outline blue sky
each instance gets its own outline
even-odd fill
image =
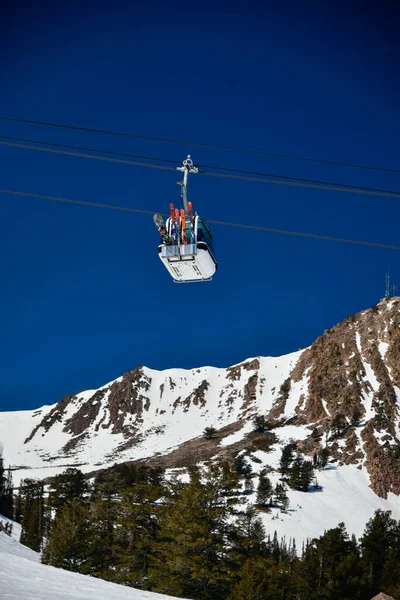
[[[99,3],[49,5],[18,2],[1,18],[0,114],[209,144],[240,147],[284,154],[399,168],[399,47],[394,15],[385,3],[324,7],[310,3],[305,10],[294,3],[230,3],[210,4],[154,3],[137,8],[136,3]],[[210,365],[223,367],[257,355],[280,355],[308,345],[325,330],[352,313],[374,305],[383,295],[386,270],[400,285],[399,252],[217,226],[213,227],[219,270],[212,283],[175,286],[157,256],[158,236],[151,217],[2,195],[0,331],[0,410],[28,409],[58,401],[64,394],[99,387],[140,363],[156,369]],[[192,176],[188,195],[203,218],[262,225],[268,227],[399,245],[399,200],[215,178]],[[170,202],[179,202],[178,174],[0,146],[1,188],[166,212]],[[52,129],[25,124],[0,122],[0,134],[160,157],[179,162],[190,152],[195,162],[400,191],[400,175],[352,169],[185,146]]]

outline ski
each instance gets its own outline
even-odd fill
[[[192,202],[189,201],[188,204],[188,210],[190,222],[191,231],[190,232],[190,243],[195,243],[194,221],[193,216],[193,211]]]
[[[180,224],[179,209],[175,208],[175,225],[177,233],[177,244],[179,245],[181,242],[181,233]]]
[[[184,209],[181,209],[180,214],[181,220],[181,224],[182,238],[183,244],[187,244],[188,242],[187,238],[186,223],[186,218]]]
[[[171,237],[173,241],[174,245],[178,243],[178,234],[175,221],[175,211],[174,204],[170,203],[170,217],[171,227],[170,229],[171,233]]]

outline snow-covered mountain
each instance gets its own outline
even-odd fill
[[[59,473],[69,466],[75,466],[87,473],[121,462],[133,460],[175,469],[216,457],[225,457],[244,450],[255,474],[266,466],[273,485],[280,481],[278,469],[282,446],[294,439],[299,450],[309,457],[326,445],[330,452],[330,464],[317,474],[320,487],[311,493],[288,490],[290,509],[286,515],[277,511],[260,514],[269,533],[276,530],[279,536],[295,537],[298,544],[343,521],[349,532],[361,536],[366,523],[376,509],[391,510],[395,519],[400,518],[400,298],[383,299],[377,306],[353,316],[325,332],[307,349],[280,357],[257,357],[226,369],[207,367],[189,370],[175,369],[157,371],[141,366],[99,389],[66,396],[56,404],[31,411],[0,413],[0,440],[4,446],[5,465],[12,464],[14,484],[24,477],[41,478]],[[263,433],[254,431],[253,418],[256,414],[266,416],[269,430]],[[203,436],[205,427],[215,427],[217,431],[211,440]],[[249,495],[247,500],[255,503],[255,496]]]
[[[35,411],[0,412],[0,438],[3,442],[5,463],[14,467],[14,479],[21,477],[44,477],[60,472],[68,466],[75,466],[87,472],[119,462],[149,458],[169,454],[182,448],[182,444],[195,440],[201,445],[204,429],[210,425],[222,431],[219,438],[222,447],[241,440],[252,428],[251,419],[255,413],[267,413],[279,396],[281,383],[287,379],[302,353],[298,352],[278,358],[257,358],[226,369],[207,367],[189,370],[177,369],[158,371],[141,366],[97,390],[90,390],[66,396],[54,405],[41,407]],[[171,459],[171,465],[180,466],[189,458],[186,450],[183,461]],[[205,444],[207,450],[215,447],[215,440]],[[195,457],[201,458],[201,451]]]
[[[177,467],[244,449],[262,452],[264,462],[276,468],[282,446],[290,439],[297,440],[299,449],[310,456],[327,443],[336,465],[352,465],[362,471],[374,492],[381,497],[400,493],[400,298],[383,299],[377,306],[351,317],[325,332],[309,348],[281,357],[257,357],[225,369],[205,367],[190,370],[174,369],[159,371],[140,366],[101,388],[65,396],[56,404],[29,411],[0,413],[0,439],[3,443],[5,463],[13,465],[15,482],[24,477],[43,477],[60,472],[68,466],[77,466],[85,473],[128,460],[144,460],[167,467]],[[255,414],[265,415],[270,431],[266,434],[255,434],[252,420]],[[203,437],[205,427],[216,427],[217,435],[209,441]]]

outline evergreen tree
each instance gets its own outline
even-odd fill
[[[232,577],[229,568],[228,542],[231,528],[227,522],[232,513],[222,478],[222,471],[220,467],[211,466],[204,474],[202,482],[195,481],[188,483],[165,513],[149,571],[150,590],[167,594],[202,600],[224,600],[229,590]]]
[[[279,469],[282,475],[289,475],[291,467],[293,461],[293,457],[296,446],[296,442],[291,442],[282,448],[282,453],[280,461],[280,467]]]
[[[121,534],[121,530],[117,525],[117,520],[118,510],[120,503],[116,498],[98,498],[90,503],[90,510],[87,515],[90,534],[87,538],[88,543],[90,546],[90,553],[84,555],[84,559],[85,572],[97,577],[112,581],[119,581],[118,574],[118,565],[116,543],[117,536]],[[86,502],[76,499],[69,502],[66,506],[72,502],[84,507]]]
[[[278,540],[277,533],[275,530],[271,546],[271,556],[273,563],[273,564],[277,565],[280,563],[281,559],[281,548]]]
[[[206,427],[203,432],[204,437],[208,438],[206,439],[210,439],[213,437],[217,430],[213,427]]]
[[[357,426],[359,425],[362,418],[362,413],[361,408],[355,406],[351,414],[351,425],[353,426]]]
[[[115,581],[138,588],[147,589],[147,583],[149,564],[153,554],[153,548],[157,538],[161,523],[161,516],[165,509],[160,502],[165,492],[162,487],[149,484],[139,484],[123,491],[119,504],[114,545],[117,561]]]
[[[304,460],[302,463],[301,470],[299,486],[300,491],[307,492],[310,485],[313,479],[314,475],[313,467],[312,462],[308,460]]]
[[[265,541],[266,533],[261,520],[257,515],[255,508],[248,506],[245,512],[240,514],[237,519],[235,524],[234,539],[234,544],[232,548],[232,555],[236,556],[236,561],[239,567],[246,558],[262,556],[267,557],[268,553]]]
[[[51,482],[48,500],[48,506],[58,511],[61,508],[69,501],[73,499],[81,499],[88,495],[90,489],[89,484],[82,472],[78,469],[74,468],[68,468],[62,473],[54,477]]]
[[[379,585],[384,574],[385,564],[393,557],[393,550],[400,551],[399,536],[399,527],[395,520],[391,518],[391,511],[385,511],[377,510],[372,518],[367,523],[361,542],[361,548],[362,558],[365,570],[365,579],[371,590],[376,589]]]
[[[235,465],[228,461],[224,461],[216,465],[211,466],[207,472],[207,477],[211,478],[210,483],[211,485],[215,485],[218,490],[226,499],[227,504],[232,507],[243,502],[239,500],[240,488],[240,482],[238,473]],[[250,466],[245,464],[244,467],[245,478],[249,477],[252,471]]]
[[[260,433],[266,432],[268,430],[268,426],[266,418],[264,415],[257,415],[253,418],[253,422],[254,430]]]
[[[21,492],[22,500],[22,517],[20,541],[23,544],[38,552],[41,550],[43,537],[46,528],[44,500],[43,495],[43,484],[40,480],[26,479],[22,482]]]
[[[13,517],[13,506],[14,502],[13,495],[13,489],[11,468],[8,468],[6,472],[0,463],[0,514],[10,519],[14,518]]]
[[[4,461],[2,451],[3,453],[3,447],[1,443],[0,444],[0,497],[3,492],[4,486],[4,475],[5,471],[4,466]]]
[[[275,487],[274,495],[274,499],[277,504],[281,505],[287,502],[288,501],[288,497],[287,497],[285,484],[280,483],[278,482]]]
[[[331,424],[331,428],[334,436],[340,436],[348,426],[347,420],[346,418],[342,413],[338,412],[334,417]]]
[[[242,454],[237,454],[235,457],[235,462],[234,460],[235,468],[237,473],[240,478],[245,477],[249,477],[252,473],[252,469],[251,465],[246,462],[246,457]]]
[[[338,527],[327,531],[324,535],[308,544],[302,562],[302,585],[307,589],[311,597],[325,598],[329,600],[335,600],[339,598],[352,598],[357,597],[361,590],[361,565],[356,540],[350,540],[343,523],[340,523]]]
[[[291,574],[292,569],[291,562],[286,558],[281,561],[279,565],[275,565],[270,569],[269,576],[268,597],[267,595],[268,600],[277,600],[296,599],[300,596],[294,595],[294,585]]]
[[[307,460],[306,461],[299,455],[297,455],[292,467],[290,475],[289,484],[290,487],[299,491],[307,492],[314,475],[312,462]]]
[[[259,481],[257,491],[257,503],[262,506],[267,506],[270,504],[272,492],[272,485],[269,479],[263,471],[259,474]]]
[[[250,478],[246,478],[244,484],[244,488],[245,494],[249,494],[253,493],[254,489],[254,484],[252,479]]]
[[[22,518],[22,500],[21,487],[18,490],[18,494],[16,498],[14,519],[17,523],[21,524]],[[22,486],[22,482],[19,485]]]
[[[263,600],[269,598],[268,594],[269,582],[270,578],[269,573],[272,566],[271,559],[260,557],[251,557],[245,561],[238,572],[237,581],[233,587],[227,599],[228,600]]]
[[[319,469],[323,469],[327,466],[329,457],[329,450],[327,447],[323,447],[318,453],[315,467]]]
[[[91,533],[89,515],[89,506],[76,498],[63,505],[56,517],[47,543],[44,550],[42,558],[43,563],[68,570],[86,574],[90,573],[90,555],[91,551],[90,542]],[[104,546],[102,552],[109,551]]]
[[[303,464],[303,460],[300,454],[298,454],[295,459],[292,466],[290,473],[289,482],[289,486],[293,489],[300,490],[301,486],[302,470]]]

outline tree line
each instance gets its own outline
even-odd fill
[[[247,504],[246,480],[255,480],[251,467],[240,453],[234,460],[188,469],[184,481],[178,477],[166,478],[163,470],[123,464],[100,474],[90,483],[78,469],[69,469],[53,478],[46,491],[41,481],[24,480],[18,501],[22,516],[21,542],[41,552],[43,563],[141,589],[197,600],[305,600],[310,598],[330,600],[368,600],[381,590],[400,600],[400,523],[391,518],[390,512],[377,511],[367,524],[361,540],[349,536],[343,523],[296,549],[295,540],[278,539],[276,532],[266,532],[260,513],[276,506],[283,511],[287,510],[287,485],[303,489],[311,468],[295,452],[293,445],[282,453],[280,468],[282,478],[274,489],[265,470],[260,472],[253,505]],[[326,461],[323,456],[315,460]]]

